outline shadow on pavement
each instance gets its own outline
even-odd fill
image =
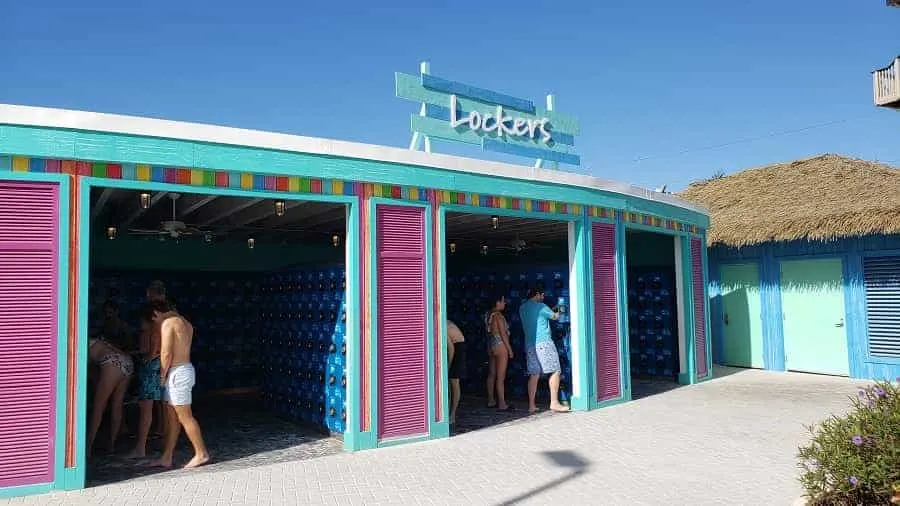
[[[497,506],[511,506],[527,499],[533,498],[565,483],[587,472],[590,465],[589,462],[581,457],[576,452],[565,450],[561,451],[540,452],[558,467],[572,469],[569,473],[561,477],[526,491],[516,496],[498,504]]]

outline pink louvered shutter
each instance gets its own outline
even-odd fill
[[[597,396],[598,402],[619,398],[622,394],[621,389],[620,372],[621,368],[618,311],[618,291],[616,269],[616,233],[614,224],[593,223],[592,229],[593,301],[594,308]]]
[[[378,439],[424,435],[428,433],[427,374],[426,294],[425,209],[421,207],[378,205],[376,209],[378,312],[379,428]]]
[[[705,378],[708,374],[706,323],[706,297],[704,289],[703,242],[698,238],[691,238],[692,285],[693,289],[695,351],[697,378]]]
[[[54,470],[58,325],[57,274],[59,186],[55,184],[0,181],[0,488],[53,482]]]

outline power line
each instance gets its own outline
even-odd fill
[[[873,116],[877,112],[873,112],[867,114],[848,118],[810,125],[799,128],[774,132],[769,134],[755,137],[750,137],[713,145],[684,149],[680,151],[668,154],[642,156],[633,159],[631,163],[637,163],[648,160],[678,156],[695,152],[722,148],[734,145],[742,144],[789,135],[845,123]]]

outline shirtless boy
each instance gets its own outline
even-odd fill
[[[161,337],[160,372],[159,381],[166,387],[164,399],[167,403],[167,414],[168,418],[163,452],[160,459],[152,465],[168,468],[172,467],[174,451],[182,426],[194,448],[194,457],[183,467],[186,469],[198,467],[208,462],[210,457],[202,437],[201,430],[191,411],[192,391],[195,381],[195,371],[190,361],[190,352],[194,329],[189,321],[177,313],[171,304],[164,300],[155,300],[150,302],[154,324],[158,326]]]
[[[153,420],[154,405],[162,401],[164,389],[160,382],[160,354],[161,342],[158,326],[153,323],[154,313],[152,306],[148,302],[141,311],[140,350],[143,360],[139,373],[138,403],[139,409],[139,423],[135,447],[129,455],[129,458],[143,458],[146,454],[146,447]],[[162,414],[165,412],[161,409],[157,415],[158,425],[164,429]]]

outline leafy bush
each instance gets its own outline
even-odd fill
[[[813,437],[808,445],[800,447],[798,454],[802,471],[800,479],[812,506],[848,505],[883,505],[900,504],[900,377],[896,383],[880,382],[859,391],[858,396],[851,398],[853,408],[844,416],[834,416],[809,429]]]

